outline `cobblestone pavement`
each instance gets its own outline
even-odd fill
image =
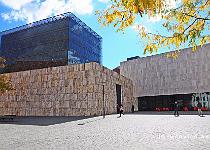
[[[3,150],[44,150],[48,149],[57,150],[63,149],[70,150],[147,150],[210,150],[210,116],[201,117],[194,115],[183,115],[179,117],[175,117],[171,115],[137,115],[127,114],[118,119],[118,115],[110,115],[103,119],[101,117],[97,117],[80,120],[65,122],[58,124],[53,124],[44,126],[21,124],[10,124],[8,123],[0,124],[0,149]]]

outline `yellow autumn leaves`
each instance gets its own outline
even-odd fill
[[[98,20],[102,25],[103,26],[107,26],[111,24],[118,30],[116,31],[125,31],[123,30],[133,24],[135,20],[137,15],[143,16],[141,15],[143,14],[147,14],[147,12],[150,16],[154,16],[156,13],[160,13],[163,8],[164,4],[162,0],[113,0],[112,3],[112,5],[108,8],[102,11],[96,11],[96,15],[99,15]]]
[[[6,91],[7,90],[11,90],[12,88],[12,87],[9,81],[8,75],[1,74],[0,77],[0,94]],[[5,65],[5,58],[4,60],[1,56],[0,59],[0,68],[3,68]]]
[[[0,94],[1,94],[8,90],[12,90],[12,85],[11,87],[10,81],[8,77],[8,73],[7,75],[3,74],[1,74],[0,77]]]
[[[102,11],[98,11],[97,13],[99,21],[103,26],[113,25],[116,31],[124,31],[128,27],[132,25],[136,20],[137,16],[147,15],[151,17],[157,15],[161,16],[162,20],[164,21],[163,26],[169,33],[164,35],[157,33],[150,33],[146,32],[144,28],[140,28],[139,31],[140,38],[144,40],[145,46],[144,53],[152,53],[158,51],[159,48],[167,47],[168,48],[172,47],[177,49],[186,44],[193,47],[193,50],[196,50],[196,45],[202,45],[210,41],[209,29],[210,13],[210,0],[181,0],[181,2],[176,4],[176,8],[167,9],[166,5],[172,1],[178,2],[174,0],[112,0],[112,4],[111,7]],[[178,51],[173,52],[175,53],[171,53],[172,57],[178,57]]]

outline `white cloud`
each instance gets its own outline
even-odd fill
[[[153,17],[148,18],[148,22],[152,22],[152,23],[161,21],[162,18],[160,14],[157,15]]]
[[[99,0],[99,2],[106,3],[110,1],[111,0]]]
[[[171,9],[175,8],[180,4],[181,0],[167,0],[165,1],[166,3],[166,9]],[[162,17],[161,18],[161,14],[158,14],[153,17],[148,18],[148,22],[153,23],[155,23],[161,21]]]
[[[166,1],[166,5],[167,9],[172,9],[177,7],[181,2],[181,0],[166,0],[165,3]]]
[[[0,3],[1,1],[4,5],[16,10],[22,9],[20,8],[22,7],[28,3],[32,2],[34,0],[0,0]]]
[[[81,15],[90,14],[93,12],[93,7],[92,0],[83,0],[81,3],[81,0],[41,0],[10,0],[10,4],[8,2],[9,0],[0,0],[3,3],[7,6],[13,10],[11,12],[3,13],[0,15],[6,20],[26,20],[28,23],[43,19],[53,15],[55,15],[67,12],[71,12],[76,13]],[[21,3],[18,2],[22,1],[21,2]]]
[[[7,14],[3,14],[1,15],[4,20],[9,20],[10,16]]]
[[[77,12],[77,13],[82,15],[87,14],[91,14],[93,10],[93,7],[92,0],[83,0],[81,3],[81,0],[68,0],[65,6],[64,5],[64,10],[71,10],[73,12]]]
[[[132,26],[131,27],[132,29],[137,32],[140,32],[140,30],[144,29],[146,33],[147,31],[148,33],[151,32],[146,26],[141,24],[137,22]]]

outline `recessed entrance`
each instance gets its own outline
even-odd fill
[[[192,98],[193,94],[179,94],[175,95],[167,95],[151,96],[139,97],[138,100],[138,109],[140,110],[149,111],[153,111],[157,108],[169,108],[169,110],[173,110],[174,104],[175,101],[179,101],[178,102],[181,110],[183,107],[187,107],[189,110],[193,110]]]
[[[116,90],[117,100],[117,104],[119,107],[122,103],[121,102],[121,85],[116,84]],[[119,113],[119,109],[117,109],[117,113]]]

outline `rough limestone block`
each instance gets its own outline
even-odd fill
[[[92,63],[86,63],[85,66],[85,70],[92,70]]]
[[[103,68],[102,68],[100,64],[96,63],[95,64],[95,70],[101,72]]]
[[[92,84],[93,85],[88,85],[87,88],[87,92],[89,93],[93,93],[94,91],[94,85]]]
[[[114,73],[106,68],[102,67],[96,63],[90,63],[86,64],[80,64],[76,66],[72,65],[57,67],[48,68],[31,71],[27,73],[17,72],[19,73],[10,73],[12,83],[15,88],[15,91],[6,93],[0,96],[0,108],[3,107],[4,108],[2,112],[12,113],[16,113],[17,115],[38,116],[53,116],[84,115],[100,115],[102,111],[103,105],[103,92],[102,85],[104,85],[104,99],[106,103],[106,112],[110,114],[114,112],[115,110],[113,106],[116,104],[116,84],[120,84],[124,86],[132,87],[132,82],[124,81],[128,79],[123,77],[119,80],[120,77],[114,78]],[[130,106],[129,98],[132,97],[132,89],[127,88],[124,95],[125,99],[125,104]],[[89,110],[86,108],[90,108]],[[129,84],[130,86],[126,85]]]
[[[88,108],[88,104],[87,101],[81,101],[80,104],[81,102],[80,108],[87,109]]]
[[[68,87],[69,85],[69,80],[65,79],[64,82],[64,87]]]
[[[80,65],[77,64],[73,65],[74,69],[74,73],[75,72],[79,71],[79,66]]]
[[[85,64],[79,64],[79,71],[84,71],[85,69]]]
[[[76,108],[81,108],[81,101],[76,101]]]
[[[73,109],[77,108],[77,106],[76,101],[71,101],[70,104],[71,108],[73,108]]]

